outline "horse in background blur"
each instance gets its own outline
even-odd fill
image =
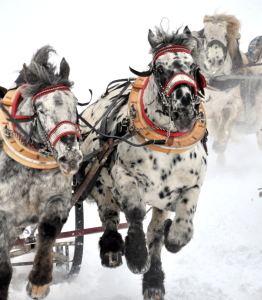
[[[228,141],[231,136],[233,127],[243,111],[244,107],[243,101],[241,95],[241,84],[244,79],[236,79],[218,80],[217,76],[232,75],[242,75],[247,74],[248,68],[243,68],[248,62],[246,55],[239,50],[240,28],[240,22],[235,16],[223,14],[215,14],[211,16],[206,15],[203,20],[204,24],[204,28],[197,32],[191,32],[196,36],[202,40],[203,46],[202,54],[198,62],[200,66],[201,71],[207,80],[207,87],[205,90],[205,99],[204,101],[208,119],[208,129],[214,139],[213,144],[213,149],[222,155],[226,149]]]
[[[248,95],[251,106],[255,112],[255,120],[257,136],[257,141],[260,149],[262,150],[262,83],[261,79],[253,79],[245,83],[250,85],[247,88]],[[262,36],[258,36],[251,41],[248,48],[248,52],[246,53],[250,66],[250,75],[257,76],[262,76]]]

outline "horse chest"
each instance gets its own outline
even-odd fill
[[[17,216],[17,223],[27,222],[33,215],[40,215],[44,212],[47,200],[51,197],[60,193],[65,195],[67,199],[70,199],[71,194],[70,185],[71,187],[70,181],[60,174],[60,170],[38,170],[25,167],[17,163],[10,159],[7,162],[8,168],[3,164],[0,170],[0,176],[1,180],[0,189],[0,203],[1,209]]]
[[[182,190],[197,185],[201,186],[204,179],[206,167],[206,156],[202,146],[198,145],[191,150],[180,154],[170,154],[158,152],[145,147],[143,148],[136,148],[123,145],[119,146],[116,164],[112,173],[114,179],[117,179],[117,172],[122,169],[125,170],[121,173],[122,178],[126,176],[127,181],[132,177],[136,183],[140,194],[146,202],[148,204],[159,208],[160,209],[165,209],[169,205],[169,210],[175,210],[175,204]],[[130,192],[135,192],[135,189]]]

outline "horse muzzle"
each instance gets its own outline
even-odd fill
[[[77,173],[78,170],[83,157],[83,156],[80,150],[76,149],[70,149],[63,155],[58,158],[57,161],[59,165],[61,172],[66,176],[72,176]]]

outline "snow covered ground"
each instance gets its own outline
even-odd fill
[[[258,188],[262,187],[262,153],[258,148],[255,134],[248,135],[239,135],[237,140],[230,143],[226,153],[226,163],[223,167],[217,164],[217,155],[211,149],[212,137],[209,141],[209,158],[207,175],[202,189],[194,222],[195,226],[195,233],[191,242],[177,254],[172,254],[163,249],[162,257],[163,265],[166,275],[166,300],[262,300],[262,200],[259,196]],[[101,266],[99,257],[98,242],[100,234],[85,236],[84,254],[82,267],[79,275],[69,281],[64,279],[64,271],[54,266],[54,277],[50,293],[47,299],[67,300],[135,300],[142,299],[141,291],[142,287],[141,276],[132,274],[124,263],[120,268],[111,270]],[[10,290],[10,300],[23,300],[28,299],[25,290],[26,281],[30,267],[15,267]],[[85,208],[85,227],[100,226],[95,205],[87,204]],[[73,230],[70,219],[65,230]],[[145,221],[145,229],[150,217],[149,215]],[[122,235],[126,236],[126,230],[121,230]]]

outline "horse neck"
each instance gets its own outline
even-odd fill
[[[157,85],[153,76],[149,76],[149,81],[144,91],[143,95],[143,99],[145,110],[145,112],[147,116],[155,125],[159,127],[167,130],[171,129],[171,131],[176,131],[175,127],[174,126],[172,121],[170,125],[170,120],[169,116],[166,116],[161,113],[163,109],[160,99],[159,91]]]

